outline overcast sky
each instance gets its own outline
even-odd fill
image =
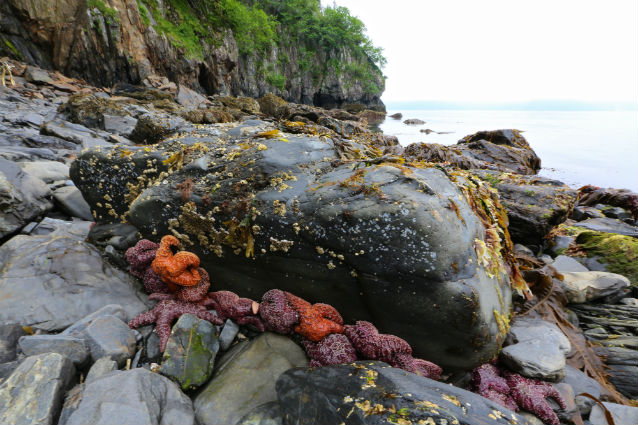
[[[384,71],[387,78],[383,100],[387,102],[417,100],[484,102],[523,101],[544,99],[638,102],[638,0],[393,0],[336,0],[337,5],[347,7],[364,22],[375,45],[383,47],[388,63]],[[322,0],[323,5],[332,5],[333,1]]]

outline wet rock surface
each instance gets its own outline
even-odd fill
[[[65,229],[61,227],[52,233],[34,236],[20,235],[14,237],[0,247],[0,290],[4,295],[0,301],[0,319],[4,321],[13,321],[47,331],[61,330],[90,313],[108,304],[121,303],[128,316],[132,317],[146,308],[145,299],[137,290],[135,284],[127,274],[104,263],[98,250]]]
[[[105,424],[118,423],[136,425],[148,424],[152,425],[169,424],[191,425],[195,423],[191,400],[180,391],[178,386],[167,378],[142,368],[132,370],[111,372],[86,384],[81,401],[76,409],[67,420],[66,425]]]
[[[235,346],[220,359],[213,378],[194,399],[194,405],[197,419],[201,425],[210,425],[235,423],[254,409],[265,403],[275,401],[277,397],[275,390],[275,382],[280,375],[290,368],[307,365],[307,358],[302,349],[288,338],[270,333],[265,333],[250,342],[243,342]]]
[[[277,393],[285,423],[325,424],[330,423],[361,424],[380,424],[401,419],[413,423],[430,418],[436,423],[457,421],[461,424],[508,424],[511,419],[520,424],[530,424],[524,418],[491,401],[464,390],[390,367],[383,362],[365,362],[309,369],[292,369],[283,374],[277,381]]]
[[[190,314],[184,314],[178,320],[173,327],[165,350],[161,367],[161,373],[175,381],[185,390],[194,389],[207,382],[212,374],[216,356],[220,346],[219,342],[215,333],[215,327],[209,322]]]
[[[72,380],[75,372],[71,360],[57,353],[47,353],[29,357],[21,363],[11,376],[0,384],[0,422],[8,424],[22,425],[31,424],[52,425],[56,424],[65,390]]]

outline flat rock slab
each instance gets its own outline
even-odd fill
[[[584,303],[615,294],[630,285],[629,279],[624,276],[615,273],[596,271],[589,271],[585,272],[563,272],[564,279],[560,282],[570,303]]]
[[[29,357],[22,362],[9,378],[0,385],[0,423],[16,425],[54,425],[61,407],[65,391],[75,372],[72,362],[67,358],[55,352]]]
[[[16,359],[16,349],[18,341],[20,337],[26,335],[26,333],[21,325],[16,323],[4,323],[0,325],[0,363],[10,362]]]
[[[592,218],[573,224],[577,227],[580,227],[599,232],[614,233],[638,238],[638,227],[630,225],[619,220],[606,217],[604,218]]]
[[[193,425],[195,421],[191,400],[181,392],[178,386],[167,378],[142,368],[138,368],[127,371],[118,371],[110,373],[87,383],[78,407],[69,417],[66,425],[111,425],[115,424],[138,425]]]
[[[61,162],[55,161],[34,161],[32,162],[22,162],[18,164],[23,170],[47,183],[51,183],[55,181],[64,180],[69,180],[69,166]]]
[[[509,345],[502,350],[501,357],[505,364],[514,371],[528,377],[553,381],[559,381],[565,377],[566,356],[571,350],[571,345],[569,341],[556,325],[539,319],[522,317],[516,320],[511,328],[506,341]]]
[[[58,202],[64,211],[71,216],[80,218],[88,221],[92,221],[93,217],[89,206],[82,196],[81,192],[74,186],[63,186],[53,191],[53,196],[56,202]]]
[[[106,357],[116,361],[120,367],[135,353],[136,339],[134,334],[127,324],[118,318],[113,316],[98,317],[88,326],[83,333],[90,351],[92,360],[96,361],[101,358]]]
[[[0,293],[4,294],[0,300],[0,321],[10,321],[49,331],[62,330],[82,318],[106,305],[119,303],[126,312],[128,320],[147,309],[147,297],[137,289],[139,285],[133,282],[130,276],[104,262],[98,250],[75,235],[61,229],[45,235],[32,236],[20,235],[14,237],[0,247]]]
[[[559,273],[572,272],[585,272],[589,271],[589,269],[573,258],[565,255],[558,255],[555,259],[552,265]]]
[[[54,206],[49,200],[51,193],[48,186],[40,179],[24,171],[16,164],[0,157],[0,239],[17,231],[31,220]]]
[[[178,320],[173,327],[165,350],[161,367],[161,373],[175,381],[185,390],[194,389],[204,384],[212,374],[216,356],[220,345],[215,333],[216,329],[209,321],[198,318],[191,314],[184,314]]]
[[[354,424],[421,423],[473,425],[510,425],[514,423],[521,425],[530,425],[527,420],[498,404],[471,392],[397,369],[376,361],[360,361],[352,364],[307,369],[297,368],[290,370],[281,375],[276,384],[278,397],[285,423],[306,424]]]
[[[617,404],[615,403],[603,402],[603,404],[612,415],[615,425],[634,425],[638,423],[638,407],[628,406]],[[589,419],[589,422],[593,425],[608,425],[604,411],[597,403],[592,409]]]
[[[68,358],[73,362],[75,366],[83,366],[88,359],[89,352],[83,339],[65,335],[31,335],[21,337],[19,341],[19,348],[25,355],[30,356],[49,352],[58,353]]]
[[[307,365],[307,359],[303,350],[289,338],[270,333],[265,333],[250,342],[246,341],[237,345],[223,356],[212,380],[203,388],[201,392],[194,400],[194,405],[198,422],[202,425],[212,425],[235,424],[244,416],[257,407],[265,403],[275,401],[277,397],[275,390],[275,382],[281,374],[290,368]]]

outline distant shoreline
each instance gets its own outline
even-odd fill
[[[555,100],[537,100],[539,101],[517,102],[492,102],[488,103],[472,102],[419,101],[386,101],[385,103],[387,110],[497,110],[562,111],[638,111],[638,103],[624,102],[587,102]]]

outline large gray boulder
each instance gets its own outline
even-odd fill
[[[8,379],[0,385],[0,423],[16,425],[51,425],[55,424],[62,405],[64,392],[73,378],[75,371],[71,360],[58,353],[46,353],[26,358]]]
[[[265,333],[250,342],[246,341],[237,345],[223,356],[212,379],[194,399],[194,406],[198,422],[202,425],[216,425],[235,424],[244,416],[259,406],[276,400],[275,383],[278,377],[289,368],[307,366],[307,357],[301,348],[287,337],[269,333]]]
[[[112,372],[86,383],[81,402],[77,408],[69,417],[65,425],[84,425],[88,424],[97,425],[124,424],[131,425],[193,425],[195,421],[191,400],[181,392],[178,386],[167,378],[142,368],[138,368],[133,370]]]
[[[481,181],[462,174],[450,176],[438,168],[402,164],[402,158],[378,157],[380,150],[362,137],[359,141],[282,132],[263,122],[252,120],[228,130],[228,126],[210,126],[148,148],[94,149],[81,154],[71,167],[71,176],[99,220],[116,222],[126,217],[147,238],[158,241],[162,235],[174,234],[183,242],[184,248],[197,254],[218,286],[258,300],[269,288],[285,289],[312,302],[331,303],[348,321],[371,320],[382,332],[396,334],[410,342],[418,355],[447,367],[470,368],[494,357],[506,330],[505,320],[510,308],[510,285],[502,255],[507,255],[509,241],[504,234],[486,239],[486,227],[477,214],[495,219],[501,212],[496,198]],[[307,133],[319,131],[309,126]]]
[[[0,158],[0,239],[17,231],[31,220],[54,206],[50,201],[51,191],[45,183],[37,177],[33,176],[11,161]]]
[[[62,330],[82,318],[109,304],[120,304],[126,312],[128,320],[147,309],[147,297],[137,289],[138,285],[128,275],[105,262],[96,248],[83,241],[86,233],[82,236],[70,232],[63,226],[51,233],[33,236],[17,235],[0,247],[0,321],[5,322],[10,321],[48,331]]]
[[[475,425],[510,425],[514,423],[521,425],[530,425],[527,420],[496,403],[471,392],[394,368],[382,362],[359,361],[351,364],[308,369],[297,368],[288,371],[279,378],[276,385],[279,402],[286,423],[297,424],[343,424],[347,425],[366,424],[409,423]]]

